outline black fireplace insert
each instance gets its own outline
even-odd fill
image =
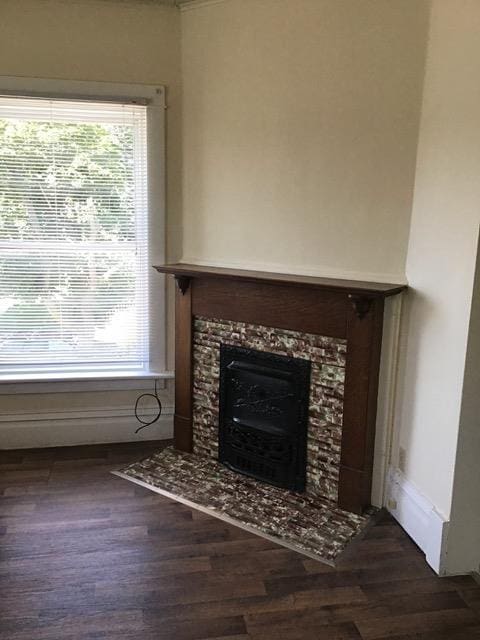
[[[220,362],[219,447],[219,460],[231,469],[277,486],[297,491],[305,491],[308,411],[311,362],[306,360],[295,358],[228,345],[221,345]]]

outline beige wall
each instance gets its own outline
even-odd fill
[[[166,85],[169,108],[167,119],[168,195],[168,250],[173,259],[179,254],[181,242],[177,222],[181,199],[179,176],[181,172],[180,127],[181,80],[180,75],[180,21],[177,9],[140,2],[113,2],[109,0],[1,0],[0,5],[0,76],[20,76],[77,80]]]
[[[184,107],[184,159],[183,260],[329,275],[368,277],[381,280],[404,280],[427,28],[428,3],[418,0],[240,0],[182,12]]]
[[[470,322],[460,421],[452,500],[451,522],[449,530],[447,549],[447,570],[451,573],[463,573],[480,570],[480,502],[479,498],[480,478],[480,393],[480,260],[477,252],[477,264]]]
[[[480,216],[480,43],[480,3],[476,0],[435,0],[432,13],[419,143],[415,193],[407,265],[407,276],[411,287],[404,341],[405,353],[401,402],[397,415],[399,434],[398,443],[406,452],[405,475],[448,521],[450,516],[464,372]],[[466,492],[475,491],[478,503],[478,485],[464,486]],[[457,470],[462,464],[461,457],[457,458]],[[480,450],[476,450],[478,466]]]
[[[181,200],[180,178],[181,162],[180,110],[181,106],[180,51],[180,17],[176,9],[140,2],[113,2],[109,0],[0,0],[0,76],[16,76],[125,83],[166,84],[169,107],[167,115],[167,224],[168,228],[167,247],[169,257],[174,260],[180,254],[181,237],[178,223]],[[126,392],[25,395],[0,397],[3,410],[24,412],[49,408],[53,409],[88,407],[133,403],[137,393],[131,391]]]

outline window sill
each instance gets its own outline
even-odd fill
[[[63,373],[55,374],[49,373],[6,375],[0,375],[0,395],[75,392],[131,390],[151,390],[155,379],[160,380],[159,389],[165,388],[165,380],[174,379],[174,372],[168,371],[161,372],[115,371]]]

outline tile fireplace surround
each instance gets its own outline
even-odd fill
[[[367,523],[370,503],[380,356],[385,297],[401,293],[406,286],[287,275],[180,264],[155,267],[161,273],[174,274],[176,281],[176,363],[174,449],[130,466],[120,474],[156,489],[165,494],[272,538],[322,559],[333,560],[339,552]],[[308,409],[305,491],[300,493],[272,486],[226,468],[218,462],[220,345],[226,345],[309,361],[311,366]]]
[[[316,495],[337,502],[343,411],[343,393],[345,373],[346,340],[338,339],[240,322],[195,317],[194,321],[193,338],[193,454],[218,460],[219,355],[221,343],[310,360],[312,364],[310,384],[309,411],[307,438],[307,481],[306,492],[310,495]]]

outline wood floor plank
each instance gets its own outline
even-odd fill
[[[320,563],[112,475],[109,471],[156,451],[160,443],[132,443],[7,452],[0,452],[0,640],[414,640],[480,640],[480,586],[470,577],[438,579],[417,547],[390,517],[385,515],[335,568]]]
[[[214,600],[209,602],[190,603],[187,607],[180,605],[169,605],[162,602],[158,602],[144,608],[145,619],[153,626],[157,626],[170,619],[194,620],[200,620],[204,618],[241,615],[290,611],[295,609],[294,597],[290,596],[283,598],[271,598],[267,596],[252,596],[239,598]]]
[[[370,619],[357,621],[357,625],[364,640],[380,640],[396,638],[399,636],[408,634],[412,635],[427,632],[445,633],[450,629],[463,629],[468,632],[468,627],[478,626],[478,617],[470,610],[466,608],[456,608],[433,611],[376,617]]]

